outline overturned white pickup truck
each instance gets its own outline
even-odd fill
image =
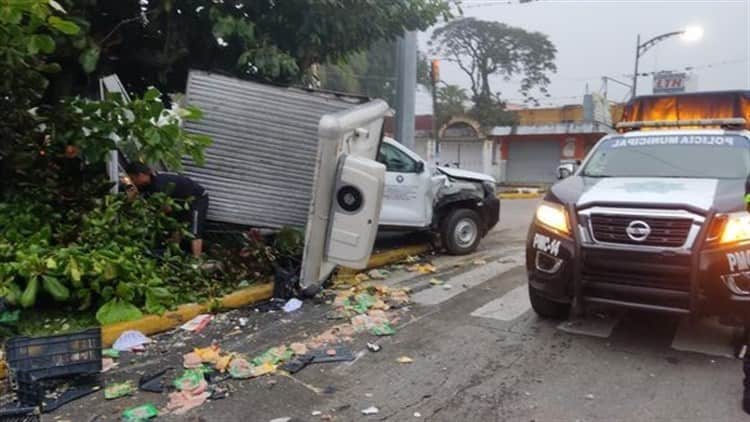
[[[323,263],[316,269],[309,268],[307,272],[319,272],[313,278],[323,281],[332,268],[327,261],[356,268],[364,265],[370,253],[379,221],[382,228],[413,231],[430,230],[439,233],[443,244],[450,253],[463,254],[473,251],[484,234],[498,222],[499,203],[495,196],[494,180],[488,176],[452,169],[429,169],[425,161],[398,143],[382,136],[382,118],[388,108],[373,114],[356,111],[376,102],[364,98],[266,85],[193,70],[188,79],[187,102],[202,109],[204,117],[200,122],[186,122],[186,130],[211,136],[214,142],[206,151],[206,164],[200,167],[186,160],[185,173],[201,183],[211,195],[210,221],[231,225],[276,228],[284,226],[307,227],[305,266],[310,265],[309,252],[325,249]],[[366,179],[369,160],[384,168],[385,188],[375,183],[368,188],[350,189],[340,181],[347,175],[359,181]],[[344,252],[332,259],[337,241],[354,255],[347,257]],[[346,229],[331,226],[348,218],[353,226]],[[363,174],[344,169],[348,156],[350,165],[358,165]],[[357,216],[364,218],[360,227],[355,223]],[[320,208],[322,202],[330,202],[329,206]],[[325,145],[326,135],[333,144]],[[358,157],[366,161],[354,164]]]

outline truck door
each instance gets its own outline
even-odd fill
[[[378,155],[378,161],[386,166],[385,188],[380,218],[380,226],[392,226],[422,228],[430,226],[432,218],[432,186],[431,177],[423,162],[395,145],[395,141],[384,141],[381,145]]]

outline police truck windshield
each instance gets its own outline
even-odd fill
[[[719,179],[740,178],[745,179],[750,173],[750,143],[747,138],[737,135],[650,135],[635,137],[618,137],[609,139],[599,144],[588,161],[581,174],[586,177],[662,177],[685,178],[715,178]]]

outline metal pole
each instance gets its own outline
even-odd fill
[[[640,34],[638,34],[637,37],[636,49],[635,62],[635,66],[633,78],[632,91],[632,97],[635,97],[637,94],[637,83],[638,79],[639,61],[641,44],[640,43]]]
[[[438,112],[437,89],[437,84],[435,78],[431,78],[432,92],[432,103],[433,107],[432,118],[432,131],[433,137],[435,144],[435,161],[436,161],[435,165],[439,165],[440,148],[438,120]]]
[[[398,70],[397,83],[396,126],[396,140],[408,148],[414,149],[414,129],[416,93],[417,53],[417,35],[415,31],[405,32],[404,36],[398,39],[397,46],[397,72]]]

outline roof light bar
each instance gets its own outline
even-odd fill
[[[693,127],[712,126],[727,127],[725,126],[742,127],[746,126],[747,120],[744,118],[716,118],[714,119],[705,119],[657,121],[647,121],[621,122],[616,125],[616,129],[629,129],[652,128],[666,128],[691,126]]]

